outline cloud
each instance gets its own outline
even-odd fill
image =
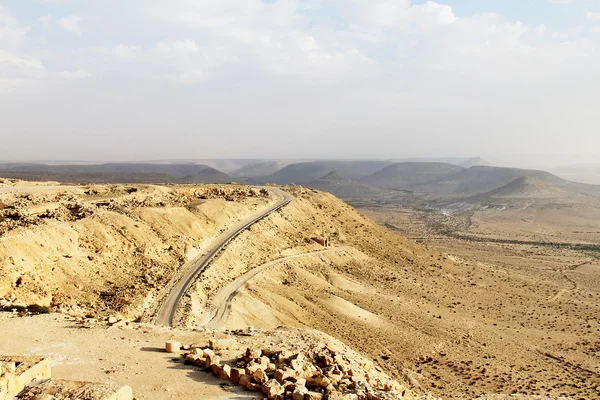
[[[81,18],[77,16],[68,16],[59,18],[57,22],[58,26],[67,31],[81,36],[81,31],[79,25]]]
[[[28,27],[21,24],[10,10],[0,5],[0,46],[13,48],[22,45],[25,40],[30,29]]]
[[[41,61],[27,54],[27,51],[23,48],[29,31],[29,27],[22,25],[12,12],[4,7],[0,6],[0,92],[5,92],[14,90],[30,83],[45,76],[45,67]]]
[[[40,22],[44,28],[44,29],[48,29],[53,19],[53,17],[49,15],[47,15],[39,18]]]
[[[139,108],[140,120],[129,114],[121,128],[148,131],[188,132],[190,141],[199,123],[208,131],[234,135],[241,131],[264,132],[264,137],[284,131],[301,138],[317,131],[334,142],[347,141],[343,135],[374,136],[360,145],[355,154],[377,147],[416,149],[418,141],[403,134],[417,132],[420,137],[449,148],[476,150],[473,143],[505,142],[508,152],[521,136],[550,146],[554,141],[539,139],[546,131],[558,138],[561,132],[573,132],[573,146],[584,143],[599,122],[593,106],[597,99],[593,89],[600,85],[600,38],[596,14],[578,5],[572,6],[586,22],[556,30],[552,21],[529,23],[524,13],[521,21],[495,13],[458,14],[448,1],[372,0],[179,0],[108,0],[89,2],[71,0],[52,10],[54,16],[61,9],[63,18],[43,19],[31,29],[39,34],[45,21],[82,37],[76,41],[54,36],[45,45],[5,9],[0,8],[0,48],[5,50],[0,76],[9,76],[14,87],[25,80],[40,82],[40,91],[64,96],[62,102],[77,107],[71,100],[73,94],[96,103],[98,115],[120,115],[121,110]],[[69,84],[68,80],[95,77],[84,84]],[[304,145],[298,142],[279,149],[283,152]],[[50,13],[49,8],[40,6],[37,16]],[[127,107],[117,107],[115,99],[127,100]],[[253,143],[238,136],[239,141],[252,148]],[[81,121],[80,130],[88,127],[87,121]],[[458,140],[463,132],[470,140]]]
[[[84,70],[77,70],[75,71],[64,71],[57,74],[57,76],[63,79],[74,80],[78,80],[88,78],[92,75],[91,74]]]
[[[600,22],[600,12],[595,12],[587,11],[586,14],[586,16],[589,21],[596,22]]]

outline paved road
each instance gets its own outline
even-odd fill
[[[266,210],[254,215],[232,228],[216,239],[205,254],[194,260],[188,270],[183,277],[176,282],[166,299],[162,304],[154,320],[155,325],[173,326],[174,316],[181,299],[196,279],[206,268],[214,257],[233,239],[250,226],[290,203],[293,198],[293,196],[277,188],[267,187],[267,190],[280,196],[281,200]]]
[[[261,265],[247,272],[223,288],[217,293],[212,301],[213,306],[216,310],[212,314],[210,319],[204,326],[210,329],[218,330],[223,328],[228,318],[231,307],[231,303],[242,287],[251,279],[266,269],[279,263],[290,260],[313,255],[318,255],[326,253],[339,252],[349,250],[350,246],[331,248],[324,250],[305,253],[280,258]]]

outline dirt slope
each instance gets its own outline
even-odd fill
[[[228,247],[199,281],[186,308],[188,327],[201,327],[220,302],[218,293],[238,277],[270,261],[296,254],[306,255],[270,265],[256,274],[230,296],[224,326],[231,329],[251,326],[269,329],[282,325],[315,328],[340,339],[371,358],[403,382],[410,382],[415,390],[422,393],[433,393],[444,398],[468,399],[488,393],[510,393],[565,395],[593,398],[600,380],[600,365],[575,342],[592,341],[597,323],[590,329],[574,330],[568,326],[587,326],[597,307],[593,305],[598,291],[580,293],[567,304],[553,302],[551,312],[546,305],[557,293],[553,274],[541,281],[535,280],[536,272],[507,275],[490,264],[467,262],[416,244],[371,222],[331,195],[306,189],[292,188],[297,198],[289,206],[259,223]],[[319,236],[331,237],[332,248],[340,247],[339,251],[311,255],[322,247],[310,239]],[[560,346],[562,342],[573,343],[574,352],[567,356]],[[573,307],[584,307],[585,312],[573,312]]]
[[[199,254],[212,238],[225,229],[274,201],[257,189],[241,186],[172,186],[131,186],[101,185],[74,187],[51,185],[44,186],[18,183],[3,183],[0,190],[0,296],[14,294],[22,301],[69,308],[79,305],[91,312],[115,311],[134,316],[140,315],[146,307],[152,306],[154,297],[183,263]]]

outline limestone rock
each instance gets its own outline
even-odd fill
[[[167,353],[175,353],[180,352],[181,348],[181,343],[177,341],[174,340],[170,340],[165,343],[165,349]]]
[[[277,381],[272,379],[273,380],[268,380],[267,382],[263,383],[262,388],[263,393],[265,393],[269,399],[272,399],[279,395],[281,395],[285,393],[284,389]]]

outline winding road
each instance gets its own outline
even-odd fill
[[[304,257],[348,250],[350,246],[331,248],[319,251],[310,252],[293,255],[277,259],[261,265],[245,273],[223,288],[216,294],[212,301],[216,310],[212,314],[209,321],[202,325],[210,329],[222,329],[227,321],[231,307],[231,303],[242,287],[251,279],[266,269],[280,263],[294,259]]]
[[[174,317],[179,304],[182,298],[197,278],[207,267],[215,256],[232,240],[249,227],[274,212],[289,204],[294,196],[279,189],[271,187],[264,188],[280,196],[282,199],[267,209],[246,219],[230,229],[216,239],[205,254],[193,260],[189,265],[188,269],[183,276],[174,283],[166,298],[160,307],[154,319],[155,325],[173,326]]]

